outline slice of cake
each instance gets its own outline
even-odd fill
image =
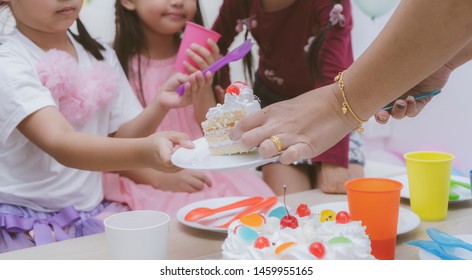
[[[210,153],[213,155],[226,155],[246,153],[252,151],[243,148],[239,143],[239,141],[232,141],[229,137],[229,132],[234,125],[240,120],[246,116],[256,111],[261,109],[260,103],[255,97],[251,88],[246,83],[240,82],[233,82],[226,90],[224,101],[224,104],[218,104],[214,107],[210,108],[206,116],[206,120],[201,124],[203,129],[204,135],[209,147]]]
[[[228,235],[222,246],[223,259],[231,259],[246,260],[299,259],[306,260],[313,259],[318,260],[355,259],[360,260],[364,259],[369,260],[375,259],[371,252],[371,242],[360,221],[352,221],[349,214],[345,211],[336,212],[326,209],[319,213],[313,213],[306,204],[301,204],[295,213],[289,215],[284,207],[275,208],[266,215],[254,213],[244,217],[232,223],[228,229]]]

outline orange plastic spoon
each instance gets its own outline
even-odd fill
[[[190,222],[194,222],[198,220],[215,214],[221,212],[233,209],[242,207],[256,204],[263,200],[264,197],[256,196],[250,198],[244,199],[227,205],[213,209],[204,207],[196,208],[190,211],[185,215],[184,220]]]
[[[275,196],[271,197],[269,197],[262,201],[261,201],[253,206],[246,209],[235,216],[225,224],[219,226],[215,226],[215,227],[220,228],[228,228],[231,223],[236,220],[241,218],[242,217],[255,212],[261,209],[270,207],[274,205],[278,200],[279,199]]]

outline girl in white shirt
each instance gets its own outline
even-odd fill
[[[78,18],[83,0],[0,0],[0,9],[9,9],[16,22],[16,28],[10,35],[0,37],[0,172],[0,253],[12,250],[95,233],[103,231],[102,218],[111,213],[126,210],[126,206],[103,200],[101,171],[110,171],[148,167],[163,171],[178,171],[170,162],[170,157],[176,146],[194,147],[185,134],[174,132],[153,133],[167,110],[191,103],[191,93],[211,84],[211,75],[202,76],[200,72],[190,77],[180,74],[175,75],[166,83],[159,99],[143,110],[130,87],[113,50],[91,38]],[[176,87],[187,80],[185,94],[182,98],[175,93]],[[75,21],[79,34],[74,34],[68,30]]]

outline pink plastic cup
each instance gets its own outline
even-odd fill
[[[207,43],[207,39],[211,39],[216,43],[221,36],[221,35],[214,31],[192,22],[187,22],[186,25],[181,43],[178,52],[176,60],[175,66],[177,70],[183,73],[188,74],[184,66],[183,62],[186,61],[190,63],[194,67],[198,68],[198,66],[192,59],[187,56],[186,51],[192,43],[198,44],[210,50],[210,48]]]

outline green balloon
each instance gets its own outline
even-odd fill
[[[387,13],[390,11],[398,4],[399,0],[353,0],[362,11],[364,13],[374,19]]]

